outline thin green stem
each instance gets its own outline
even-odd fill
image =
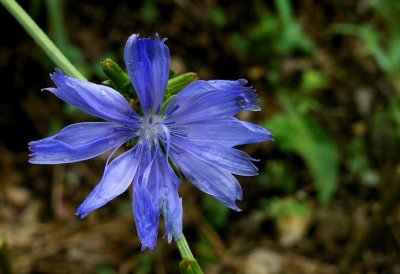
[[[184,236],[178,240],[176,240],[176,243],[182,258],[183,259],[195,260],[195,259],[186,240]]]
[[[176,243],[180,253],[182,260],[179,264],[180,273],[183,274],[204,274],[204,273],[201,268],[197,261],[194,257],[186,240],[184,236],[182,235],[181,239],[176,240]]]
[[[63,54],[40,28],[25,11],[15,0],[0,0],[0,2],[20,24],[27,32],[33,39],[43,50],[54,63],[58,66],[67,74],[71,76],[80,79],[87,80]]]

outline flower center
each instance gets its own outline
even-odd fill
[[[140,123],[141,127],[138,132],[138,136],[149,141],[155,141],[160,135],[164,133],[164,132],[162,128],[163,120],[158,116],[144,116],[140,119]]]
[[[178,110],[180,106],[176,105],[161,114],[160,113],[161,106],[155,113],[148,114],[140,117],[136,115],[128,115],[132,120],[132,124],[127,124],[115,127],[114,130],[118,132],[128,132],[132,134],[127,140],[125,145],[129,148],[133,146],[138,142],[141,145],[145,144],[156,149],[157,153],[161,153],[161,149],[164,148],[168,155],[169,149],[173,150],[177,154],[181,153],[178,149],[174,147],[171,141],[171,136],[183,138],[188,138],[188,133],[184,132],[180,128],[175,126],[175,121],[169,119],[171,114]]]

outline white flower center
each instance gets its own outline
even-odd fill
[[[162,128],[163,119],[160,118],[162,117],[156,116],[144,116],[140,119],[140,123],[141,127],[138,132],[138,136],[141,138],[146,139],[150,141],[153,141],[159,138],[164,132]]]

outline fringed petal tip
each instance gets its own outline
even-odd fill
[[[238,99],[238,103],[244,110],[255,111],[260,111],[261,107],[257,105],[261,100],[258,97],[256,90],[251,86],[247,86],[245,85],[249,82],[245,79],[239,79],[236,81],[231,81],[238,86],[236,88],[241,91],[240,95]]]
[[[51,72],[49,75],[51,80],[57,85],[61,82],[59,81],[69,77],[60,69],[59,68],[55,68],[54,72]],[[53,87],[52,87],[49,87],[41,89],[41,92],[46,91],[48,91],[53,93],[58,89]]]
[[[145,40],[151,40],[164,42],[169,38],[165,37],[161,38],[158,33],[155,33],[154,38],[150,37],[152,36],[146,37],[140,37],[140,34],[133,34],[128,38],[127,43],[132,42],[134,40],[140,40],[138,41]]]
[[[146,250],[144,249],[150,249],[148,250],[152,251],[156,245],[157,241],[158,231],[158,221],[156,225],[151,227],[151,231],[147,231],[147,234],[144,235],[143,232],[138,231],[139,238],[142,245],[141,250],[142,251]]]
[[[52,81],[54,82],[58,79],[62,77],[68,78],[66,77],[68,77],[61,69],[57,68],[55,68],[54,72],[53,72],[49,74]]]
[[[154,38],[150,36],[148,37],[142,37],[138,34],[132,34],[128,39],[126,44],[128,45],[133,44],[139,42],[149,42],[149,43],[153,42],[157,42],[166,43],[164,42],[168,40],[167,39],[166,37],[162,38],[157,34],[159,33],[155,33]]]
[[[161,39],[157,34],[154,38],[141,38],[137,33],[129,37],[124,50],[124,58],[127,70],[142,107],[143,113],[149,113],[155,110],[162,104],[169,76],[170,58],[169,48],[164,43],[165,39]]]
[[[228,207],[237,212],[241,212],[243,210],[239,208],[236,204],[231,204],[233,205],[227,205]],[[242,199],[237,199],[240,200]]]
[[[81,212],[79,208],[78,209],[75,213],[75,215],[79,217],[80,219],[84,219],[88,214],[88,213],[85,214]]]
[[[173,238],[175,242],[179,240],[184,236],[182,231],[178,232],[174,231],[175,232],[171,233],[166,232],[163,237],[164,239],[167,238],[167,241],[170,245],[172,241]]]
[[[154,248],[156,244],[152,245],[144,244],[143,243],[142,241],[141,252],[143,252],[147,249],[150,251],[152,251]]]
[[[57,89],[58,88],[50,87],[46,87],[48,88],[44,88],[40,90],[42,92],[47,91],[53,93],[55,93]]]
[[[164,240],[166,238],[168,243],[171,244],[173,238],[175,242],[176,241],[182,238],[183,237],[183,233],[181,230],[181,232],[177,234],[178,233],[170,233],[166,232],[163,237]]]
[[[31,164],[39,164],[39,162],[36,157],[32,154],[30,154],[29,157],[28,162]]]
[[[266,136],[267,140],[265,141],[275,141],[275,139],[274,139],[272,131],[269,129],[264,129],[265,131]]]

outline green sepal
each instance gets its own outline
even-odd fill
[[[164,113],[166,109],[166,108],[171,101],[176,95],[172,95],[172,96],[167,97],[163,103],[161,110],[160,114],[161,113]]]
[[[100,62],[104,73],[108,77],[110,82],[106,83],[108,85],[114,88],[127,98],[132,99],[137,98],[135,91],[133,87],[129,76],[126,72],[121,69],[119,65],[112,60],[108,58]]]
[[[175,77],[170,79],[168,82],[166,93],[166,97],[167,99],[171,96],[176,94],[192,82],[198,79],[198,77],[196,73],[192,72],[188,72]]]
[[[203,272],[198,263],[196,260],[187,259],[183,259],[179,264],[180,273],[183,274],[203,274]]]

